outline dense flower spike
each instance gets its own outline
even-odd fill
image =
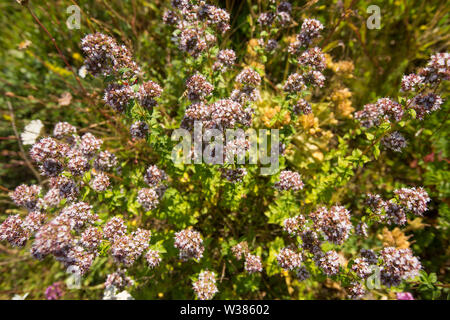
[[[404,111],[402,107],[399,103],[394,101],[389,98],[380,98],[376,103],[377,107],[381,110],[382,110],[385,116],[390,118],[397,122],[401,120],[403,116]]]
[[[263,269],[261,259],[260,257],[255,255],[249,254],[247,254],[245,258],[245,263],[244,267],[247,272],[251,274],[251,273],[262,272]]]
[[[302,259],[301,255],[288,248],[284,248],[278,253],[277,258],[278,263],[283,269],[288,270],[293,270],[299,267],[300,267]]]
[[[289,76],[284,85],[283,88],[285,91],[293,93],[300,92],[306,88],[305,84],[304,79],[301,74],[295,73]]]
[[[84,202],[78,202],[66,207],[61,211],[60,217],[67,221],[71,228],[75,229],[79,229],[87,224],[92,224],[98,219],[98,215],[92,212],[92,206]]]
[[[366,259],[362,258],[356,258],[353,263],[351,269],[355,272],[357,276],[364,279],[365,278],[369,277],[372,273],[369,262]]]
[[[26,242],[30,236],[29,232],[23,228],[23,222],[19,215],[10,215],[0,226],[0,241],[7,241],[13,246],[20,247],[24,246]]]
[[[406,214],[403,208],[403,207],[392,201],[389,201],[385,203],[385,209],[386,215],[384,218],[388,224],[404,225],[405,224],[407,220],[406,218]]]
[[[74,236],[71,231],[70,221],[66,218],[62,216],[58,216],[40,228],[38,232],[36,233],[34,242],[31,249],[31,253],[35,258],[40,260],[50,254],[54,255],[56,257],[65,257],[74,244]]]
[[[450,53],[438,53],[431,56],[430,61],[428,62],[426,67],[422,69],[419,73],[420,76],[424,77],[424,81],[428,83],[434,84],[440,80],[450,80]]]
[[[402,77],[401,86],[402,91],[406,92],[409,91],[415,91],[424,84],[424,77],[420,76],[416,74],[408,74],[410,75],[405,75]]]
[[[104,100],[106,104],[112,107],[115,111],[120,112],[124,112],[127,107],[129,103],[136,96],[133,90],[130,86],[113,83],[114,84],[109,84],[107,88],[105,89]]]
[[[144,176],[144,180],[150,187],[154,187],[158,185],[163,181],[167,179],[167,176],[165,172],[157,167],[156,165],[152,165],[148,167]]]
[[[139,229],[130,235],[124,235],[120,237],[115,238],[111,246],[111,253],[116,263],[122,264],[128,267],[129,266],[133,265],[137,258],[139,258],[142,254],[148,247],[151,234],[148,230]]]
[[[352,282],[350,287],[348,288],[349,298],[355,300],[360,299],[366,294],[366,290],[364,288],[362,284],[356,282]]]
[[[43,138],[33,146],[30,150],[30,157],[35,161],[39,163],[47,159],[52,158],[58,158],[61,154],[61,145],[55,140],[51,138],[47,137],[48,138]]]
[[[100,149],[101,146],[103,142],[102,140],[97,138],[92,134],[88,132],[81,137],[81,142],[80,146],[79,146],[82,153],[86,156],[91,156]]]
[[[200,273],[198,277],[198,280],[193,283],[193,288],[196,295],[198,299],[203,300],[209,300],[213,298],[213,297],[218,291],[216,284],[215,273],[207,270]]]
[[[35,209],[38,203],[38,196],[41,191],[41,187],[36,185],[26,186],[28,185],[19,185],[10,195],[11,199],[13,200],[15,204],[19,206],[23,206],[31,211]]]
[[[46,219],[47,218],[45,214],[38,211],[33,211],[28,213],[28,214],[23,221],[22,226],[23,229],[31,235],[32,235],[37,231],[40,229],[40,228],[44,223]]]
[[[208,108],[210,112],[209,116],[204,123],[206,128],[215,128],[219,129],[224,128],[234,128],[237,123],[247,126],[251,125],[251,118],[252,110],[244,110],[240,104],[230,99],[223,99],[211,104]]]
[[[427,211],[427,203],[431,200],[426,191],[421,187],[417,188],[413,187],[414,188],[403,188],[393,191],[398,196],[400,204],[406,209],[416,215],[422,216],[425,211]]]
[[[320,88],[322,88],[323,87],[325,83],[325,79],[324,75],[321,72],[314,70],[308,72],[303,75],[303,79],[305,83],[305,84],[310,85],[316,86]]]
[[[232,247],[231,250],[233,254],[236,258],[237,260],[241,260],[243,256],[244,258],[249,252],[248,244],[246,241],[242,241],[244,242],[241,242]]]
[[[232,67],[235,63],[236,59],[236,55],[234,51],[230,49],[226,49],[219,51],[216,57],[217,61],[214,63],[213,68],[215,70],[219,70],[223,72],[229,67]]]
[[[146,211],[151,210],[157,207],[159,203],[159,196],[157,192],[154,188],[143,188],[138,191],[137,200],[143,207]]]
[[[402,280],[413,278],[418,276],[419,272],[422,267],[419,261],[412,253],[411,249],[399,249],[392,247],[387,247],[382,250],[380,254],[382,261],[382,266],[380,275],[382,284],[389,286],[398,286]]]
[[[348,210],[344,207],[340,206],[334,206],[329,210],[325,209],[327,208],[322,207],[310,214],[310,217],[313,221],[316,228],[324,233],[325,239],[336,244],[341,244],[348,238],[352,225],[350,219],[350,214]]]
[[[442,106],[443,102],[442,98],[438,95],[434,93],[429,93],[427,94],[420,94],[416,96],[412,99],[408,101],[409,106],[416,111],[416,115],[418,119],[423,120],[426,115],[438,110]]]
[[[283,223],[284,229],[285,231],[289,233],[290,236],[293,236],[300,235],[306,222],[306,219],[301,215],[299,215],[294,217],[285,219]]]
[[[110,180],[108,176],[103,172],[99,172],[101,173],[97,173],[93,178],[90,184],[91,188],[98,192],[102,192],[108,189],[110,185]]]
[[[301,65],[310,67],[319,71],[323,71],[326,67],[326,61],[321,49],[319,47],[316,47],[309,49],[299,56],[298,61],[300,65]]]
[[[68,156],[68,159],[67,168],[71,173],[71,174],[75,176],[79,176],[83,175],[86,171],[88,171],[90,167],[89,160],[80,150],[71,150]],[[93,145],[87,144],[85,146],[88,150]]]
[[[403,148],[405,148],[407,144],[407,142],[405,138],[399,132],[395,131],[388,135],[383,137],[381,141],[384,146],[396,152],[401,152]]]
[[[356,112],[354,116],[361,124],[364,127],[368,128],[379,125],[382,121],[382,117],[384,113],[384,111],[380,109],[378,105],[374,104],[368,104],[363,107],[363,110],[359,111]]]
[[[294,113],[298,115],[302,114],[307,115],[312,113],[312,108],[310,104],[305,100],[303,99],[299,99],[293,108]]]
[[[179,255],[181,260],[195,259],[199,259],[203,257],[204,248],[203,244],[203,240],[199,232],[191,229],[186,229],[175,233],[175,240],[174,247],[180,250]]]
[[[155,106],[157,102],[155,99],[161,95],[163,90],[160,85],[155,82],[151,81],[147,81],[140,85],[137,95],[138,100],[141,105],[147,108],[151,108]]]
[[[331,276],[337,274],[339,271],[339,266],[340,266],[338,254],[334,251],[328,251],[320,257],[318,258],[317,263],[318,265],[326,275]]]
[[[56,124],[53,131],[53,136],[58,139],[62,139],[73,134],[76,134],[77,131],[76,128],[67,122],[60,122]]]
[[[131,286],[135,283],[134,282],[130,277],[126,276],[125,272],[126,271],[122,269],[118,269],[117,271],[113,273],[108,275],[105,283],[105,287],[108,288],[108,287],[113,286],[119,289],[126,287]]]
[[[318,37],[323,29],[325,27],[318,20],[314,19],[305,19],[302,24],[301,28],[301,32],[298,37],[298,40],[301,41],[304,46],[307,46],[313,39]]]
[[[103,233],[105,238],[111,241],[114,241],[114,239],[122,236],[125,235],[127,228],[122,218],[118,217],[113,217],[104,225],[103,229]]]
[[[386,121],[392,120],[396,122],[400,121],[403,117],[404,111],[403,107],[399,103],[394,101],[389,98],[381,98],[374,104],[369,104],[364,106],[363,110],[359,111],[355,113],[355,118],[361,122],[361,125],[368,128],[379,125],[381,122]]]
[[[195,74],[188,79],[186,83],[187,92],[187,96],[191,101],[195,101],[200,100],[210,95],[214,89],[213,85],[210,84],[203,75],[199,74]]]
[[[290,190],[297,191],[303,189],[304,184],[302,182],[300,174],[297,173],[289,170],[285,170],[280,172],[279,180],[274,184],[274,188],[275,188],[281,191],[286,190]]]
[[[150,268],[154,268],[158,266],[160,264],[161,260],[160,254],[158,251],[150,249],[151,250],[148,250],[145,256],[145,258]]]
[[[261,78],[259,74],[257,72],[250,68],[244,68],[236,77],[236,82],[246,85],[257,86],[261,83]]]
[[[99,246],[101,242],[103,237],[102,233],[98,228],[94,227],[89,227],[81,234],[81,238],[79,244],[88,251],[91,252],[95,252]]]
[[[179,37],[179,49],[186,52],[196,58],[203,52],[207,49],[208,45],[205,39],[206,37],[205,32],[201,29],[197,27],[193,27],[189,28],[183,28]]]
[[[145,139],[148,133],[149,129],[147,123],[143,121],[137,121],[132,124],[130,128],[130,134],[133,139]]]
[[[85,56],[85,65],[88,71],[94,76],[101,75],[106,76],[115,73],[120,73],[122,70],[127,69],[131,71],[124,72],[124,76],[130,76],[139,72],[139,68],[133,60],[130,51],[124,46],[118,45],[114,39],[101,33],[96,33],[94,34],[90,34],[83,38],[81,42],[81,48]]]

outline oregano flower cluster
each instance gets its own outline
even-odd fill
[[[229,12],[205,1],[174,0],[164,5],[160,37],[170,42],[165,50],[174,55],[170,75],[156,72],[160,65],[149,73],[136,62],[131,49],[104,33],[96,32],[84,36],[79,45],[89,77],[83,81],[94,84],[93,77],[103,81],[93,106],[107,113],[107,124],[119,128],[125,125],[126,138],[103,137],[100,122],[84,128],[62,121],[55,124],[51,136],[42,136],[29,148],[27,156],[39,174],[37,184],[17,186],[9,195],[17,209],[0,224],[0,240],[18,248],[26,248],[32,257],[41,261],[50,257],[59,262],[65,270],[86,279],[97,263],[108,272],[101,272],[105,299],[131,298],[127,290],[140,290],[156,279],[177,275],[177,285],[188,282],[192,297],[204,301],[222,296],[221,287],[238,283],[254,297],[262,299],[267,292],[255,294],[258,283],[283,279],[290,291],[293,278],[296,285],[311,287],[314,281],[328,281],[343,290],[347,299],[362,299],[370,294],[369,279],[376,276],[386,292],[392,287],[407,286],[421,275],[424,267],[412,247],[399,245],[374,234],[381,227],[390,232],[405,226],[413,219],[422,220],[433,205],[433,190],[406,179],[393,187],[383,189],[368,182],[365,188],[346,188],[353,179],[372,179],[363,175],[372,153],[378,160],[381,145],[394,152],[383,156],[399,156],[412,142],[406,127],[417,128],[445,103],[438,89],[450,76],[450,57],[448,53],[436,53],[415,73],[402,75],[398,97],[381,97],[349,112],[343,137],[337,136],[335,110],[330,111],[332,98],[317,101],[326,89],[348,92],[332,82],[329,49],[323,35],[331,26],[303,13],[301,21],[293,4],[286,1],[271,1],[249,19],[252,38],[244,56],[228,41],[233,35],[234,22]],[[259,175],[263,150],[257,150],[260,163],[237,163],[235,156],[250,154],[251,144],[247,136],[225,140],[226,129],[277,129],[282,141],[270,142],[271,150],[277,150],[275,174]],[[216,156],[213,151],[206,155],[207,142],[203,135],[207,132],[219,132],[215,142],[223,142],[223,155],[218,163],[174,163],[171,158],[174,144],[170,134],[179,129],[202,146],[188,145],[188,156]],[[48,288],[48,296],[62,295],[57,284]],[[263,121],[265,108],[273,108],[269,121]],[[312,149],[310,156],[301,148]]]

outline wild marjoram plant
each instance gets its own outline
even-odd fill
[[[426,121],[426,116],[440,108],[443,101],[436,92],[441,82],[450,80],[450,54],[437,52],[417,74],[405,75],[402,80],[400,101],[384,97],[355,113],[355,128],[369,139],[369,147],[349,151],[349,141],[356,137],[350,134],[339,138],[339,146],[327,156],[328,169],[319,168],[311,182],[302,180],[300,173],[286,168],[280,172],[277,181],[266,174],[278,174],[279,159],[284,168],[284,145],[278,141],[278,130],[249,138],[254,113],[253,104],[261,99],[259,88],[266,80],[258,68],[238,65],[236,53],[230,48],[219,49],[218,39],[230,29],[230,15],[224,10],[201,1],[173,0],[171,9],[162,16],[165,24],[174,29],[172,39],[186,58],[184,64],[190,74],[185,83],[185,92],[179,92],[180,100],[189,103],[179,124],[181,131],[169,138],[173,132],[161,125],[158,104],[165,88],[152,80],[147,80],[128,48],[103,33],[87,34],[81,43],[86,71],[105,81],[104,102],[130,122],[130,139],[147,141],[160,158],[160,163],[146,163],[147,170],[135,178],[124,180],[123,169],[131,164],[102,148],[102,141],[89,132],[78,136],[77,128],[66,122],[56,123],[52,137],[44,137],[31,147],[30,156],[42,175],[48,178],[48,187],[21,185],[10,195],[14,203],[29,210],[26,216],[10,215],[0,227],[0,240],[22,248],[31,240],[31,255],[39,261],[51,255],[72,272],[84,277],[97,257],[109,257],[118,269],[105,278],[105,298],[116,298],[116,291],[139,284],[140,278],[132,279],[136,265],[143,264],[149,269],[160,268],[165,259],[172,259],[169,246],[176,249],[179,263],[187,264],[195,260],[197,276],[193,275],[192,287],[198,299],[211,299],[219,292],[228,271],[210,261],[212,256],[219,260],[234,256],[234,269],[248,277],[274,277],[291,272],[298,281],[309,279],[322,282],[328,277],[346,287],[349,298],[358,299],[374,288],[366,281],[378,270],[380,285],[387,289],[417,277],[423,266],[411,250],[392,247],[366,249],[360,247],[349,262],[343,260],[338,250],[348,241],[367,239],[372,224],[405,225],[408,215],[421,216],[426,213],[429,196],[423,187],[405,187],[394,190],[392,199],[384,199],[378,194],[366,194],[367,215],[355,216],[342,204],[330,204],[331,193],[347,184],[357,168],[370,161],[369,154],[379,157],[381,145],[399,153],[408,143],[400,132],[410,117]],[[289,55],[295,69],[275,91],[281,105],[295,117],[313,113],[314,109],[306,96],[325,86],[326,57],[318,45],[324,25],[313,18],[304,20],[293,42],[284,48],[274,37],[291,23],[292,4],[281,2],[259,16],[260,32],[259,49]],[[274,195],[268,220],[283,230],[286,241],[277,242],[277,251],[273,255],[272,237],[262,237],[256,240],[237,226],[232,233],[220,234],[216,227],[224,217],[214,206],[226,213],[243,211],[241,199],[252,200],[246,206],[267,205],[258,200],[261,191]],[[163,213],[175,206],[162,205],[175,198],[188,217],[184,223],[169,222],[171,239],[150,245],[152,231],[140,227],[147,216],[168,218]],[[130,208],[146,213],[136,228],[122,215],[97,214],[101,203],[109,201],[112,190],[127,194]],[[262,161],[270,148],[270,158],[275,160],[276,170],[263,172],[257,170],[271,161]],[[177,149],[174,145],[179,137],[187,137],[195,145]],[[208,204],[210,218],[201,218],[195,211],[202,210],[200,200]],[[287,127],[281,130],[281,139],[288,144],[294,132]],[[216,90],[219,76],[228,80],[226,90]],[[246,133],[230,138],[226,130],[247,129]],[[195,161],[175,162],[172,156],[180,154]],[[254,229],[267,227],[267,221],[255,219]],[[177,180],[191,183],[195,186],[187,189],[177,184]],[[305,207],[302,194],[308,195],[309,205]],[[256,140],[261,150],[251,148]],[[219,96],[219,92],[228,92],[228,96]],[[245,157],[253,158],[246,166]],[[237,73],[234,83],[229,78]],[[270,182],[272,189],[264,187]],[[114,187],[121,183],[120,191]]]

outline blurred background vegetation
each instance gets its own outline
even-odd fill
[[[179,100],[187,73],[182,67],[184,58],[170,41],[171,31],[162,22],[162,14],[168,1],[117,0],[87,1],[31,1],[31,11],[13,1],[2,0],[0,22],[0,221],[18,210],[9,198],[7,193],[21,183],[32,184],[38,181],[20,149],[17,136],[32,119],[41,119],[48,134],[56,122],[65,121],[103,138],[108,149],[130,162],[152,163],[158,157],[145,142],[138,145],[130,143],[127,124],[101,102],[103,82],[88,76],[77,81],[74,76],[83,64],[79,41],[85,34],[99,31],[112,36],[132,49],[135,59],[148,78],[160,83],[165,89],[159,108],[163,128],[177,128],[183,113]],[[325,25],[321,45],[329,55],[326,92],[316,106],[315,116],[305,117],[293,124],[290,115],[281,113],[270,101],[274,91],[266,84],[261,88],[263,100],[258,105],[255,123],[262,127],[276,127],[291,123],[299,131],[286,153],[289,166],[296,167],[305,175],[326,160],[327,152],[337,146],[336,137],[354,129],[351,113],[383,96],[397,97],[402,75],[410,73],[426,63],[432,53],[448,51],[450,38],[448,1],[396,0],[374,1],[292,1],[294,24],[290,34],[297,32],[303,18],[317,18]],[[445,298],[448,291],[450,259],[449,232],[450,215],[449,126],[447,100],[441,109],[422,121],[413,121],[404,129],[409,143],[403,153],[389,153],[367,164],[345,187],[345,192],[338,188],[332,200],[348,205],[351,212],[362,212],[364,193],[390,193],[399,186],[423,185],[431,195],[432,202],[426,216],[409,222],[407,229],[383,228],[375,231],[374,245],[387,244],[411,247],[420,258],[427,273],[426,285],[406,287],[418,298]],[[45,288],[56,281],[63,281],[66,276],[60,265],[52,260],[38,262],[32,259],[27,250],[18,250],[0,243],[0,299],[9,299],[15,294],[29,293],[29,297],[35,299],[44,298]],[[332,299],[345,297],[341,287],[331,280],[300,283],[281,273],[272,277],[249,277],[242,274],[234,276],[233,283],[219,288],[218,298]],[[231,31],[221,40],[221,48],[233,48],[239,60],[251,65],[258,63],[253,50],[256,35],[256,20],[262,5],[258,0],[229,1],[211,1],[231,13]],[[136,298],[163,299],[193,297],[188,275],[192,275],[191,265],[181,265],[174,260],[154,272],[134,270],[142,279],[133,294]],[[105,258],[99,258],[86,281],[83,290],[68,291],[65,298],[100,298],[102,293],[101,283],[112,268]],[[264,71],[271,83],[281,83],[285,76],[286,56],[270,56]],[[381,8],[381,28],[370,30],[366,28],[367,7],[374,4]],[[277,221],[266,208],[247,208],[261,218],[245,221],[260,227]],[[81,29],[69,29],[65,23],[70,14],[66,10],[71,4],[81,7]],[[167,208],[182,205],[178,210],[202,210],[202,205],[211,208],[214,204],[199,203],[196,208],[189,207],[175,192]],[[225,254],[232,245],[218,229],[211,230]],[[65,64],[50,37],[35,22],[33,14],[42,22],[71,67]],[[280,227],[270,228],[278,237],[272,238],[274,249],[282,246]],[[210,218],[201,212],[193,219],[200,225]],[[265,236],[255,226],[253,237],[261,242]],[[255,191],[249,193],[249,203],[261,196]],[[189,190],[189,181],[181,181],[180,190]],[[162,222],[160,239],[167,239]],[[355,252],[350,242],[344,250]],[[381,293],[377,298],[393,298]],[[230,216],[229,224],[239,218]],[[240,211],[246,202],[235,207]]]

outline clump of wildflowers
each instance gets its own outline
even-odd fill
[[[175,233],[175,240],[174,247],[180,250],[179,255],[181,260],[195,259],[199,259],[203,257],[204,248],[203,244],[203,240],[199,232],[191,229],[186,229]]]
[[[289,170],[285,170],[280,173],[279,180],[274,184],[274,188],[275,188],[281,191],[286,190],[290,190],[297,191],[303,189],[304,184],[303,183],[300,176],[301,175],[296,172],[294,172]]]
[[[349,298],[352,299],[356,300],[360,299],[366,294],[366,290],[364,288],[362,284],[356,282],[352,282],[350,287],[348,289]]]
[[[287,232],[288,232],[290,236],[295,236],[300,234],[303,230],[306,220],[303,215],[299,215],[294,217],[285,219],[283,223],[283,229]]]
[[[136,63],[133,61],[131,53],[124,45],[118,45],[114,39],[101,33],[96,33],[94,34],[90,34],[84,37],[81,42],[81,48],[85,56],[85,65],[88,72],[95,76],[99,75],[106,76],[112,74],[119,74],[123,69],[130,70],[124,74],[129,76],[138,73],[140,70]]]
[[[425,211],[427,211],[427,203],[431,200],[426,191],[422,187],[414,188],[402,188],[394,191],[398,198],[401,205],[409,211],[417,215],[422,216]]]
[[[348,210],[344,207],[340,206],[334,206],[329,210],[325,209],[327,208],[322,207],[310,214],[310,218],[313,220],[315,228],[323,232],[326,240],[336,244],[341,244],[348,238],[352,225],[350,219],[350,214]]]
[[[213,68],[215,70],[219,70],[223,72],[227,70],[227,68],[232,67],[235,63],[236,59],[236,55],[234,51],[230,49],[225,49],[220,51],[219,51],[216,57],[217,61],[214,63]]]
[[[380,274],[382,283],[387,286],[398,286],[402,280],[404,280],[416,277],[422,267],[417,257],[413,256],[411,249],[399,249],[392,247],[386,247],[380,252],[380,256],[382,261],[381,270],[381,274]]]
[[[384,146],[396,152],[401,152],[403,148],[405,148],[407,144],[407,142],[405,138],[399,132],[395,131],[388,135],[383,137],[381,141]]]
[[[118,269],[117,271],[113,273],[108,275],[106,280],[105,283],[105,287],[107,288],[113,286],[119,289],[134,285],[134,282],[130,277],[126,276],[125,271],[124,269]]]
[[[108,176],[103,172],[99,172],[101,173],[97,173],[90,183],[90,185],[94,191],[101,192],[107,190],[110,185],[110,180]]]
[[[7,241],[13,246],[20,247],[24,246],[26,242],[29,238],[30,234],[23,226],[23,222],[19,215],[10,215],[0,226],[0,241]]]
[[[140,85],[137,93],[137,97],[140,105],[149,109],[153,107],[157,104],[156,98],[160,96],[161,95],[163,90],[160,85],[155,82],[151,81],[147,81]]]
[[[19,185],[10,196],[16,205],[24,207],[31,211],[37,207],[38,201],[38,196],[41,191],[41,187],[36,185],[26,186],[28,185]]]
[[[244,267],[247,272],[251,274],[251,273],[262,272],[263,269],[261,259],[260,257],[252,254],[247,254],[245,257],[245,262]]]
[[[159,185],[162,182],[167,179],[167,176],[165,172],[157,167],[156,165],[152,165],[147,168],[147,169],[144,176],[144,181],[151,187],[155,187]]]
[[[198,280],[193,283],[193,288],[196,295],[198,299],[203,300],[209,300],[213,298],[213,297],[218,291],[216,284],[215,273],[207,270],[201,272],[198,277]]]
[[[118,237],[125,235],[127,228],[123,219],[117,216],[116,217],[112,217],[103,227],[103,234],[105,238],[113,242],[115,238]]]
[[[299,99],[295,105],[294,104],[293,110],[295,114],[302,114],[307,115],[312,113],[312,108],[310,104],[305,100],[303,99]]]
[[[158,266],[160,264],[161,260],[160,254],[159,251],[150,249],[151,250],[148,250],[145,256],[145,258],[150,268],[154,268]]]
[[[237,260],[241,260],[243,256],[244,257],[249,253],[248,242],[247,244],[246,240],[235,245],[231,248],[231,250],[233,254],[236,258]]]
[[[283,269],[288,270],[293,270],[299,267],[300,267],[302,259],[301,255],[288,248],[284,248],[278,253],[277,258],[278,263]]]
[[[297,270],[297,277],[298,281],[304,281],[309,278],[311,277],[311,275],[307,269],[306,267],[302,266]]]
[[[147,123],[143,121],[137,121],[132,124],[130,128],[130,134],[133,139],[145,139],[148,133],[149,128],[148,127]]]
[[[339,261],[339,257],[338,255],[334,250],[326,252],[317,259],[317,264],[322,271],[327,275],[329,276],[336,275],[339,271],[340,264]]]
[[[372,272],[369,262],[366,259],[362,258],[356,258],[353,263],[351,269],[355,272],[357,276],[364,279],[370,276]]]
[[[159,203],[159,196],[157,192],[154,188],[143,188],[138,191],[137,200],[146,210],[151,210],[157,207]]]
[[[195,74],[188,79],[186,83],[187,93],[187,97],[192,101],[197,101],[203,99],[211,94],[214,89],[213,85],[209,83],[203,75],[199,74]]]
[[[135,94],[131,86],[124,84],[123,85],[114,83],[108,85],[105,91],[104,98],[105,103],[111,107],[118,112],[124,112],[127,108],[131,100],[135,98]]]

